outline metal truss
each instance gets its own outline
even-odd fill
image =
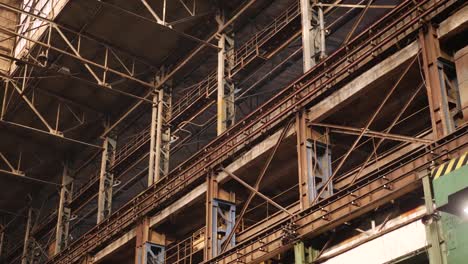
[[[54,120],[48,120],[37,106],[44,98],[50,96],[32,88],[28,88],[27,76],[34,70],[28,71],[29,67],[25,66],[22,70],[23,76],[21,83],[9,77],[4,76],[0,76],[5,81],[3,86],[4,92],[0,122],[12,126],[19,127],[40,133],[44,133],[67,141],[95,148],[100,148],[100,147],[80,140],[67,137],[64,134],[88,124],[96,121],[96,119],[89,117],[89,112],[77,108],[72,102],[58,98],[59,102],[54,102],[54,106],[56,113]],[[19,105],[12,105],[12,98],[20,98],[22,102],[26,105],[40,122],[42,126],[41,128],[15,122],[15,120],[9,121],[10,118],[14,119],[15,113],[18,109]],[[73,122],[67,121],[69,123],[68,127],[63,127],[61,117],[65,111],[73,116]],[[100,118],[98,114],[98,119]]]
[[[198,54],[205,48],[205,44],[202,44],[197,47],[184,59],[168,73],[165,76],[155,88],[156,89],[160,89],[165,83],[173,78],[175,74],[194,58]],[[222,26],[218,28],[217,32],[216,32],[205,40],[205,42],[210,42],[216,39],[218,35],[228,28],[237,18],[247,10],[254,4],[255,4],[256,0],[250,0],[245,4],[237,11],[235,15],[225,22]],[[142,105],[141,100],[135,104],[126,112],[119,118],[104,132],[102,136],[105,136],[113,130],[128,117],[128,116]],[[148,98],[153,92],[148,92],[143,98]]]
[[[152,83],[138,78],[139,72],[136,72],[141,69],[154,68],[150,65],[123,51],[104,43],[100,40],[91,36],[80,33],[60,25],[51,20],[27,11],[19,9],[0,2],[0,8],[28,16],[33,20],[40,21],[40,26],[37,30],[42,31],[41,37],[37,39],[30,37],[23,33],[19,33],[6,28],[1,28],[0,30],[6,34],[28,41],[36,46],[35,53],[24,54],[19,58],[11,58],[39,66],[46,67],[49,59],[49,52],[55,52],[63,56],[69,57],[81,63],[84,68],[86,68],[89,77],[99,86],[109,89],[113,89],[111,82],[117,78],[122,78],[130,81],[135,82],[152,90],[154,87]],[[103,62],[101,62],[86,58],[81,52],[81,46],[85,43],[94,45],[102,51]],[[61,48],[52,42],[53,38],[57,38],[58,43],[66,45],[66,49]],[[67,71],[66,68],[61,71]],[[135,95],[134,97],[142,99]]]
[[[85,237],[77,241],[73,247],[69,248],[52,259],[49,263],[59,263],[63,261],[74,262],[93,247],[103,243],[134,224],[134,215],[144,215],[159,208],[173,199],[177,199],[179,190],[191,186],[205,175],[206,168],[213,166],[234,155],[245,148],[245,142],[257,139],[263,135],[263,131],[268,131],[282,124],[292,110],[304,105],[314,99],[316,95],[351,74],[355,74],[360,66],[372,64],[375,57],[394,45],[396,40],[404,39],[409,34],[418,30],[417,22],[421,17],[430,18],[452,4],[454,1],[439,1],[435,2],[428,0],[416,3],[409,1],[403,3],[378,23],[369,28],[375,34],[361,34],[353,39],[346,47],[339,50],[322,62],[292,85],[266,103],[257,111],[253,113],[232,128],[236,132],[228,135],[225,133],[213,141],[209,146],[209,151],[204,151],[185,162],[182,166],[175,170],[176,175],[169,175],[138,196],[138,205],[132,202],[122,208],[105,222],[97,226]],[[95,239],[99,229],[99,240]],[[209,154],[209,158],[204,157]]]

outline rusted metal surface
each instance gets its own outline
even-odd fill
[[[352,185],[342,190],[331,197],[322,201],[309,209],[303,210],[293,217],[286,217],[245,241],[223,254],[203,263],[216,263],[220,264],[235,263],[258,263],[290,248],[295,241],[320,234],[374,209],[419,187],[421,183],[419,176],[423,172],[429,173],[431,167],[446,155],[455,156],[462,154],[468,149],[468,127],[464,126],[454,133],[427,148],[421,147],[409,153],[400,159],[377,171],[370,173]]]
[[[415,35],[421,26],[420,21],[430,19],[440,13],[446,8],[457,3],[457,1],[433,1],[427,0],[418,2],[406,1],[387,15],[351,41],[347,46],[340,49],[288,87],[213,141],[202,150],[182,164],[159,182],[136,197],[107,219],[76,241],[60,254],[51,259],[48,263],[73,263],[101,247],[135,224],[136,220],[145,215],[150,214],[178,198],[196,184],[202,182],[210,168],[224,164],[247,148],[251,144],[261,139],[283,124],[286,119],[292,117],[294,112],[317,99],[323,92],[332,87],[338,88],[341,84],[367,66],[378,63],[385,51],[397,49],[395,44],[410,37]],[[277,245],[279,249],[285,246]]]

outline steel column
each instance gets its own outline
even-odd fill
[[[28,212],[26,226],[24,237],[23,250],[21,260],[21,264],[26,264],[31,263],[32,259],[32,253],[33,249],[31,246],[31,239],[32,219],[32,209],[31,206],[28,210]]]
[[[1,260],[3,256],[2,253],[3,253],[4,241],[5,227],[4,225],[0,225],[1,232],[0,233],[0,258]]]
[[[148,186],[149,186],[158,181],[161,177],[166,176],[169,172],[169,161],[171,137],[171,132],[169,124],[168,124],[171,117],[172,100],[171,89],[169,82],[165,82],[167,83],[162,85],[163,88],[157,91],[155,95],[153,95],[153,101],[151,125],[150,130],[150,152],[149,159],[148,182]],[[162,81],[163,77],[157,77],[156,80],[157,83]]]
[[[157,233],[153,232],[150,227],[150,217],[143,217],[137,225],[136,230],[135,260],[134,264],[142,264],[165,263],[165,236]]]
[[[213,202],[213,200],[217,195],[218,185],[214,175],[212,174],[207,177],[206,183],[207,187],[206,196],[205,208],[206,212],[206,221],[205,219],[206,226],[205,243],[204,256],[204,260],[208,260],[214,257],[212,245],[212,241],[216,239],[213,235],[211,231],[214,224],[212,220],[213,218],[213,211],[211,210]]]
[[[109,137],[104,138],[100,172],[99,192],[98,197],[98,204],[97,221],[98,225],[101,222],[111,214],[112,204],[112,191],[114,182],[113,179],[113,173],[110,172],[109,169],[113,162],[114,161],[116,145],[116,139]]]
[[[69,172],[68,164],[65,164],[63,168],[62,179],[62,184],[60,194],[59,206],[58,210],[57,219],[56,231],[55,244],[55,254],[59,253],[62,250],[67,246],[69,229],[69,223],[71,216],[71,209],[69,205],[72,199],[73,179]]]
[[[325,39],[325,29],[324,22],[323,9],[321,5],[317,5],[316,0],[312,4],[312,0],[300,0],[302,28],[303,61],[303,71],[306,72],[312,68],[319,60],[324,58],[326,54]]]
[[[468,122],[468,46],[466,46],[455,53],[455,57],[454,55],[456,69],[457,83],[460,101],[460,110],[462,114],[464,122]]]
[[[436,139],[440,138],[454,131],[455,127],[452,114],[449,109],[447,88],[445,84],[443,68],[439,61],[441,57],[441,51],[439,46],[439,42],[436,31],[432,25],[428,23],[426,30],[421,30],[419,34],[419,42],[422,49],[422,65],[431,115],[432,126]]]
[[[222,31],[221,30],[224,26],[225,20],[224,15],[220,14],[216,18],[221,32],[218,37],[218,48],[219,46],[218,57],[217,82],[218,82],[217,91],[217,134],[220,135],[227,129],[234,124],[235,115],[234,92],[234,84],[231,78],[231,70],[234,65],[234,34],[230,28],[227,28]]]
[[[227,244],[234,247],[235,237],[230,235],[234,228],[235,224],[235,197],[234,193],[227,192],[219,188],[218,183],[215,178],[217,177],[213,174],[207,177],[206,208],[206,227],[205,242],[204,259],[207,260],[220,254],[223,245]]]
[[[428,173],[424,173],[422,180],[424,194],[424,198],[426,210],[426,215],[427,215],[434,220],[427,223],[426,228],[426,233],[427,239],[431,246],[428,248],[429,258],[429,264],[441,264],[445,263],[443,256],[444,255],[441,248],[441,243],[442,239],[439,232],[439,223],[433,218],[434,210],[434,202],[431,188],[431,184],[430,179]]]
[[[329,145],[329,139],[328,134],[322,134],[315,131],[308,127],[306,117],[307,115],[303,112],[298,112],[296,118],[297,148],[298,157],[299,191],[301,208],[305,209],[311,206],[313,202],[317,197],[320,189],[325,190],[320,193],[320,198],[326,198],[333,194],[333,188],[332,181],[327,180],[332,175],[331,156],[331,151]]]
[[[310,247],[305,247],[303,242],[301,241],[300,241],[294,244],[294,252],[295,264],[304,264],[313,263],[313,262],[316,258],[318,254],[318,251],[309,246]]]

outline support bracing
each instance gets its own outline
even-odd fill
[[[231,75],[231,70],[235,63],[234,50],[234,34],[231,28],[225,28],[218,36],[218,48],[219,46],[218,57],[217,82],[218,83],[217,94],[217,133],[218,135],[222,133],[227,129],[234,124],[235,116],[235,108],[234,85]],[[225,18],[221,11],[220,14],[216,18],[220,29],[224,28]]]
[[[156,92],[153,98],[152,115],[150,133],[150,153],[149,160],[148,183],[149,186],[158,181],[162,177],[169,173],[169,161],[171,138],[171,132],[169,124],[169,121],[171,117],[172,99],[170,82],[166,82],[165,84],[162,84],[162,88]],[[162,76],[156,78],[156,83],[161,82],[164,77]]]
[[[453,95],[458,93],[450,92],[451,86],[447,84],[442,55],[436,31],[432,25],[426,25],[428,26],[419,33],[419,42],[422,49],[422,65],[429,104],[433,131],[436,138],[437,139],[449,134],[455,130],[454,113],[453,109],[456,107],[457,98],[453,98]]]
[[[235,225],[236,209],[234,202],[234,194],[230,193],[218,188],[218,184],[214,175],[210,175],[207,180],[206,214],[206,226],[205,249],[205,261],[220,254],[223,246],[232,247],[235,245],[235,235],[229,236],[233,230]]]
[[[312,68],[317,62],[326,56],[325,37],[325,31],[323,9],[322,5],[316,5],[318,4],[317,0],[300,0],[301,15],[302,23],[302,34],[303,56],[303,71],[306,72]]]
[[[322,134],[308,127],[306,119],[306,115],[303,111],[297,114],[296,121],[297,142],[298,162],[299,184],[299,188],[301,207],[305,209],[311,206],[314,201],[320,193],[320,199],[327,198],[333,194],[333,186],[332,181],[329,180],[332,174],[331,159],[331,152],[328,133]]]
[[[63,169],[62,178],[62,184],[60,192],[60,197],[57,218],[56,232],[55,243],[55,254],[59,253],[62,250],[67,246],[69,230],[69,222],[71,218],[71,209],[69,205],[72,200],[73,183],[73,179],[69,173],[69,169],[67,164],[65,164]]]
[[[218,255],[221,251],[222,245],[227,244],[232,248],[235,244],[235,236],[233,236],[227,241],[228,237],[227,236],[233,229],[235,222],[236,207],[234,203],[226,201],[219,199],[212,199],[212,223],[214,223],[211,230],[208,230],[208,232],[212,232],[212,237],[216,238],[211,241],[214,256]]]
[[[100,174],[99,192],[98,197],[98,202],[97,223],[99,223],[109,216],[111,214],[112,204],[112,191],[114,182],[113,174],[109,169],[114,161],[116,145],[116,139],[109,136],[104,139],[101,163]]]

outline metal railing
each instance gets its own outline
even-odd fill
[[[169,245],[166,249],[165,263],[180,264],[188,264],[192,263],[192,259],[194,254],[204,249],[205,245],[205,232],[206,228],[204,227],[195,232],[189,237],[181,241],[173,243],[174,244]]]

